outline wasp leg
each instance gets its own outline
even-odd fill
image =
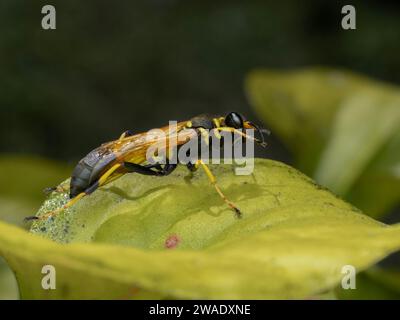
[[[28,217],[24,219],[25,221],[34,220],[42,220],[47,219],[53,217],[62,211],[70,207],[87,195],[89,195],[95,191],[99,187],[104,185],[113,179],[111,176],[115,171],[121,167],[121,164],[116,164],[107,171],[94,183],[83,192],[71,199],[63,206],[55,210],[49,212],[41,216],[34,216]]]
[[[161,174],[162,176],[166,176],[170,174],[177,168],[177,164],[165,164],[163,168],[162,169]]]
[[[124,168],[128,170],[129,172],[133,172],[145,175],[161,176],[165,176],[170,174],[174,170],[175,170],[177,166],[176,164],[172,164],[166,163],[163,168],[160,164],[149,165],[145,166],[138,164],[128,162],[124,162]],[[156,170],[153,169],[156,168]]]
[[[209,141],[210,139],[208,131],[203,128],[199,127],[201,128],[198,128],[199,131],[204,141],[207,146],[209,145]]]
[[[62,185],[58,185],[60,186],[52,187],[45,187],[47,188],[43,189],[43,193],[47,195],[53,192],[62,193],[68,191],[69,187],[66,187]]]
[[[216,178],[215,177],[209,168],[202,160],[198,160],[195,164],[189,163],[188,162],[187,166],[191,171],[195,171],[201,165],[209,179],[212,185],[213,185],[217,192],[223,200],[235,213],[238,218],[240,218],[242,214],[240,210],[237,208],[235,204],[228,199],[227,198],[220,189],[216,182]]]
[[[156,163],[152,164],[144,165],[145,168],[153,169],[154,168],[159,171],[162,171],[163,169],[160,163]]]
[[[193,172],[197,171],[198,167],[199,166],[197,162],[196,163],[188,162],[186,165],[186,166],[189,170],[189,171]]]
[[[48,195],[53,192],[55,191],[59,192],[63,192],[59,189],[57,188],[59,187],[47,187],[43,189],[43,193],[46,195]]]
[[[223,119],[215,118],[214,117],[213,122],[215,126],[215,129],[213,129],[213,132],[216,138],[217,137],[219,139],[223,138],[222,137],[218,131],[218,130],[216,129],[221,127],[221,120]]]
[[[27,222],[33,220],[44,220],[53,217],[59,213],[60,212],[70,207],[77,202],[82,198],[88,194],[86,192],[82,192],[72,199],[68,201],[65,205],[55,210],[49,212],[41,216],[30,216],[25,218],[24,221]]]
[[[123,132],[119,138],[119,140],[124,139],[122,138],[128,137],[134,135],[134,133],[130,130],[125,130],[127,131]]]

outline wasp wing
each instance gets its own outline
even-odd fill
[[[167,126],[157,129],[153,129],[147,132],[137,134],[102,144],[99,149],[104,150],[105,153],[113,153],[116,157],[116,162],[131,162],[139,164],[146,162],[147,158],[146,156],[150,148],[156,149],[159,151],[164,151],[168,153],[166,150],[176,147],[185,143],[197,135],[195,129],[185,128],[187,121],[177,123],[177,125]]]

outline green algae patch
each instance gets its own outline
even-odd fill
[[[231,165],[211,165],[222,191],[242,210],[243,216],[240,220],[224,204],[201,170],[192,175],[181,167],[168,177],[153,177],[129,174],[96,191],[53,219],[33,223],[30,233],[0,222],[0,253],[15,272],[22,298],[83,298],[138,299],[142,298],[213,299],[227,299],[310,298],[330,291],[341,282],[343,265],[353,265],[359,273],[400,248],[400,225],[389,226],[373,220],[293,168],[275,161],[256,159],[254,174],[247,176],[236,176]],[[41,286],[41,268],[48,263],[57,269],[57,290],[43,290]],[[40,215],[65,203],[67,195],[63,193],[53,193],[39,211]]]

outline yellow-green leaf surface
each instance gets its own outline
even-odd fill
[[[22,227],[27,227],[23,222],[24,217],[34,214],[40,206],[44,199],[43,188],[50,187],[56,185],[64,178],[69,175],[71,170],[68,166],[49,160],[34,156],[3,155],[0,158],[0,221],[4,221]],[[15,289],[15,281],[11,272],[0,258],[0,299],[5,298],[13,299],[17,297],[17,292]]]
[[[396,87],[346,71],[316,68],[285,72],[280,72],[265,70],[254,71],[247,77],[246,88],[250,101],[258,114],[285,143],[295,155],[297,165],[300,169],[314,177],[321,184],[327,186],[338,194],[343,196],[370,216],[380,216],[398,204],[400,199],[400,89]]]
[[[0,300],[14,300],[19,298],[19,295],[18,286],[13,273],[10,269],[5,262],[3,258],[0,257]]]
[[[243,218],[239,219],[223,204],[202,172],[197,172],[191,178],[183,167],[167,177],[155,177],[127,174],[110,185],[99,189],[53,220],[35,223],[31,228],[34,234],[0,223],[0,253],[15,271],[23,298],[211,298],[255,299],[270,298],[309,298],[333,289],[342,279],[342,266],[351,264],[360,272],[400,248],[400,225],[388,226],[371,219],[291,167],[269,160],[256,160],[254,174],[250,176],[235,176],[231,165],[214,165],[212,169],[226,195],[239,206],[243,213]],[[41,267],[46,264],[54,265],[57,271],[57,290],[41,290]],[[41,209],[40,214],[66,201],[65,194],[53,194]]]

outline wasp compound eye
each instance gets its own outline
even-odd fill
[[[243,128],[244,125],[242,116],[239,114],[235,112],[232,112],[228,114],[225,119],[225,125],[229,127],[232,127],[236,129]]]

